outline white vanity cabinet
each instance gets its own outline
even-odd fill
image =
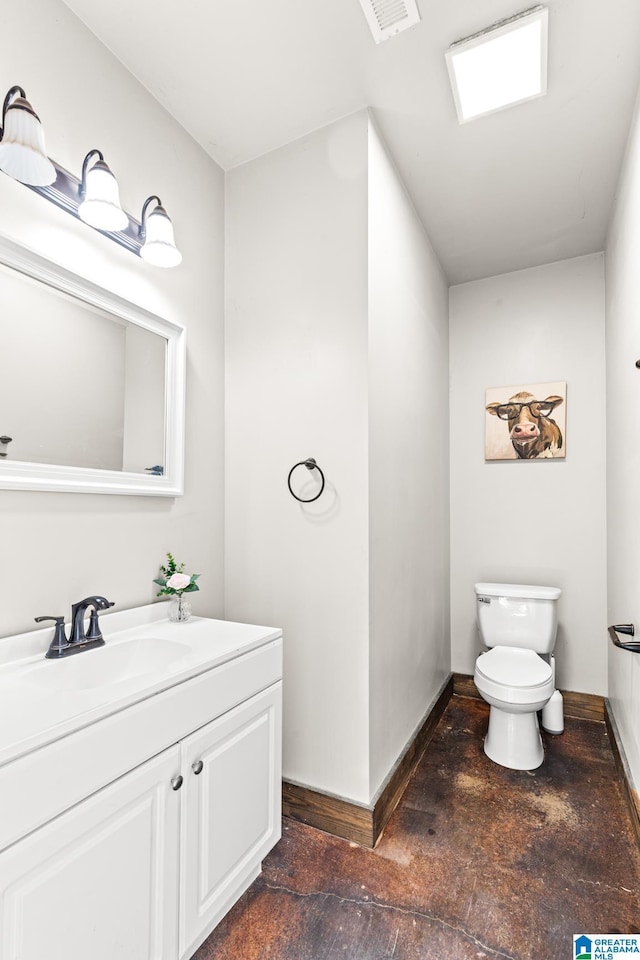
[[[182,743],[182,768],[185,772],[182,801],[181,843],[180,960],[188,959],[259,872],[262,859],[280,837],[281,815],[280,743],[281,739],[281,692],[279,685],[266,691],[195,733]]]
[[[121,710],[109,710],[93,723],[78,723],[78,729],[0,766],[0,837],[0,960],[188,960],[261,870],[261,861],[281,836],[281,639],[273,630],[260,642],[240,643],[210,669],[201,670],[146,697],[135,697]]]
[[[179,868],[180,795],[169,783],[179,770],[180,752],[178,745],[162,753],[0,854],[0,880],[1,890],[0,939],[2,960],[125,960],[172,960],[176,957]]]

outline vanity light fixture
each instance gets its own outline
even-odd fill
[[[183,259],[175,244],[172,223],[158,197],[153,195],[144,202],[141,224],[121,208],[117,181],[100,150],[93,149],[84,157],[81,180],[46,156],[43,130],[39,120],[26,98],[24,89],[14,85],[7,93],[3,107],[0,134],[0,170],[72,215],[98,230],[107,237],[153,265],[165,267],[177,266]],[[155,200],[158,205],[147,214],[148,205]]]
[[[464,123],[476,118],[544,95],[547,91],[547,52],[548,8],[538,5],[499,22],[469,37],[452,44],[445,55],[459,122]]]
[[[77,214],[84,222],[102,231],[117,231],[125,229],[128,225],[128,218],[121,206],[117,180],[106,163],[101,150],[93,149],[86,156],[83,163],[79,194],[80,202]],[[93,165],[89,166],[92,159],[97,157]]]
[[[25,91],[20,86],[12,86],[4,99],[2,114],[2,128],[0,132],[0,169],[13,178],[27,185],[42,186],[51,184],[56,179],[56,171],[46,154],[43,128],[39,119],[26,97]]]
[[[154,195],[147,198],[143,205],[139,235],[143,242],[140,251],[140,256],[146,261],[156,266],[169,267],[178,265],[183,258],[175,245],[174,235],[172,222],[163,206],[159,197]],[[157,205],[149,212],[149,205],[155,201]]]

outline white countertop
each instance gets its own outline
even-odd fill
[[[184,623],[171,623],[167,617],[167,604],[157,603],[132,610],[100,615],[100,625],[106,642],[104,647],[87,650],[59,660],[43,659],[54,633],[51,627],[0,640],[0,766],[55,740],[281,637],[281,629],[195,617]],[[128,657],[131,673],[121,677],[111,677],[111,667],[123,650],[114,647],[131,641],[139,644],[134,657]]]

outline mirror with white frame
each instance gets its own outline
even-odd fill
[[[9,239],[0,236],[0,488],[172,496],[183,493],[184,415],[186,336],[183,326],[162,318],[81,277]]]

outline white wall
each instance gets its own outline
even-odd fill
[[[608,492],[608,624],[633,622],[640,631],[640,501],[638,495],[640,476],[640,371],[634,365],[640,357],[640,157],[640,101],[635,114],[608,235],[606,250],[606,305]],[[636,785],[640,784],[640,655],[619,650],[609,643],[609,697]]]
[[[448,440],[448,288],[428,238],[372,123],[369,130],[369,326],[370,674],[370,735],[371,791],[375,794],[421,722],[450,670],[449,613]]]
[[[361,112],[230,172],[227,178],[227,457],[226,612],[230,618],[280,624],[285,633],[284,778],[361,803],[370,803],[428,710],[448,672],[447,383],[447,288],[436,258],[366,112]],[[326,473],[327,489],[317,502],[304,508],[292,498],[285,483],[292,464],[313,455]],[[314,482],[301,467],[292,482],[311,496]],[[437,409],[436,428],[428,426]],[[434,461],[432,443],[441,453]]]
[[[476,631],[474,581],[520,582],[556,585],[562,588],[557,647],[558,685],[564,689],[597,694],[607,694],[605,444],[603,256],[597,254],[453,287],[450,291],[451,381],[451,594],[452,659],[454,672],[472,673],[480,644]],[[551,381],[567,381],[566,460],[484,462],[485,388]]]
[[[158,192],[172,218],[184,261],[179,268],[164,271],[151,267],[6,176],[0,174],[0,231],[117,293],[188,327],[186,495],[177,499],[2,491],[0,498],[1,551],[0,558],[0,636],[27,630],[39,613],[69,613],[71,602],[100,591],[124,609],[154,599],[153,578],[168,549],[187,563],[189,571],[201,573],[201,592],[193,598],[196,611],[212,615],[222,614],[223,510],[223,173],[59,0],[27,0],[2,9],[3,34],[15,40],[6,44],[2,59],[3,94],[13,83],[22,85],[44,125],[49,154],[64,167],[79,174],[84,154],[98,146],[119,180],[123,206],[139,219],[143,199]]]
[[[284,776],[289,780],[366,803],[369,798],[368,755],[368,527],[367,418],[367,117],[362,112],[229,172],[227,182],[226,567],[226,617],[282,626],[285,637],[284,732]],[[326,474],[327,490],[317,502],[304,508],[287,490],[287,476],[292,465],[313,456]],[[294,476],[296,490],[308,480],[304,466]]]

